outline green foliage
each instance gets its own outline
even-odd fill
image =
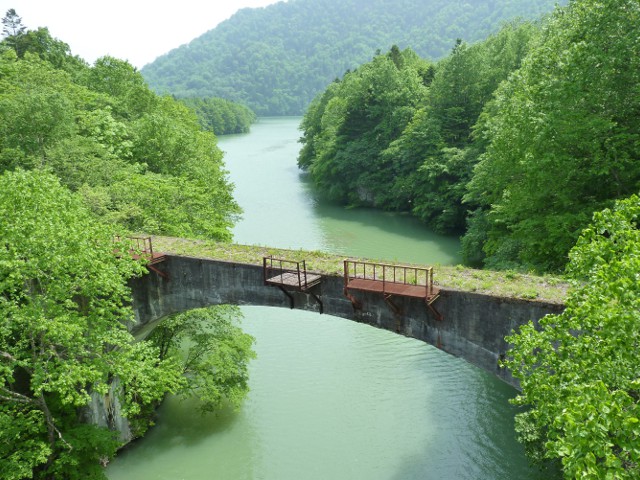
[[[560,270],[567,262],[567,253],[595,211],[638,190],[640,183],[640,148],[638,124],[640,73],[640,44],[637,40],[640,21],[640,6],[636,0],[575,0],[552,16],[541,38],[519,70],[498,89],[477,134],[488,141],[487,150],[475,171],[467,199],[485,208],[490,223],[484,248],[488,265],[498,266],[511,261],[542,271]]]
[[[160,349],[161,358],[176,358],[183,366],[183,371],[188,380],[177,393],[184,397],[194,397],[199,400],[201,413],[213,412],[219,409],[225,401],[238,409],[248,392],[248,361],[255,356],[252,346],[254,339],[240,329],[237,324],[242,312],[235,306],[225,305],[202,309],[198,309],[175,315],[163,320],[154,330],[149,339]]]
[[[27,52],[22,59],[12,50],[6,50],[0,57],[0,172],[17,168],[48,170],[60,178],[66,186],[81,193],[96,216],[132,231],[154,234],[179,235],[226,240],[231,238],[230,229],[240,211],[232,196],[232,191],[214,135],[202,130],[194,112],[170,97],[159,97],[148,88],[140,74],[127,62],[109,57],[98,59],[93,67],[83,65],[71,72],[57,67],[46,59]]]
[[[462,243],[467,263],[491,268],[560,272],[568,260],[566,255],[595,211],[637,191],[640,184],[638,113],[640,76],[638,36],[625,33],[638,31],[640,8],[636,1],[576,0],[538,24],[526,22],[510,23],[484,41],[471,45],[458,40],[450,55],[434,65],[404,58],[397,48],[350,73],[331,85],[313,101],[302,122],[303,146],[297,163],[308,170],[319,189],[330,198],[350,205],[367,204],[398,211],[410,211],[440,233],[466,233]],[[393,68],[384,67],[385,59]]]
[[[53,65],[57,68],[64,69],[70,72],[77,72],[86,66],[86,62],[71,54],[69,46],[65,43],[52,37],[47,28],[42,27],[35,30],[27,30],[26,26],[22,24],[22,19],[14,9],[9,9],[2,20],[4,40],[0,44],[0,52],[6,48],[13,49],[19,58],[24,58],[27,54],[35,55]]]
[[[195,110],[196,114],[203,129],[218,135],[245,133],[249,132],[250,126],[257,118],[255,114],[248,108],[242,105],[220,98],[185,98],[180,100],[186,105]]]
[[[569,272],[575,280],[563,314],[544,317],[537,330],[531,323],[507,339],[514,345],[506,365],[521,382],[522,391],[515,403],[528,407],[527,412],[518,415],[517,426],[521,439],[535,458],[561,459],[566,478],[610,479],[631,479],[640,476],[640,367],[636,356],[640,323],[640,255],[640,197],[634,196],[616,203],[615,207],[595,214],[591,225],[584,231],[570,254]]]
[[[473,169],[485,147],[484,139],[474,136],[473,131],[483,109],[500,83],[519,67],[540,27],[530,22],[514,22],[503,26],[501,30],[484,41],[471,45],[457,42],[450,55],[438,63],[423,112],[418,112],[408,127],[388,153],[401,157],[410,168],[407,182],[411,185],[411,209],[414,214],[437,231],[459,233],[464,231],[467,211],[475,205],[463,204],[466,186],[473,174]]]
[[[305,115],[301,127],[304,132],[298,165],[309,170],[318,188],[331,198],[350,204],[370,203],[382,208],[411,212],[439,232],[458,233],[464,230],[469,205],[463,205],[466,186],[473,173],[473,168],[485,146],[483,139],[473,137],[473,129],[484,107],[499,84],[518,68],[537,32],[536,25],[529,23],[512,23],[504,26],[501,31],[482,42],[471,46],[458,41],[450,56],[434,65],[420,59],[411,51],[400,52],[397,48],[348,74],[341,81],[332,83],[323,94],[316,98]]]
[[[355,205],[372,204],[384,207],[395,201],[398,192],[390,191],[388,183],[402,166],[382,155],[392,141],[397,138],[407,125],[417,105],[424,97],[426,89],[420,74],[425,68],[425,63],[409,50],[400,53],[397,48],[386,55],[379,55],[371,62],[348,74],[339,82],[335,83],[322,95],[314,103],[303,121],[304,135],[301,140],[304,145],[298,162],[300,166],[307,167],[318,189],[332,199]]]
[[[67,422],[60,427],[64,433],[64,438],[68,445],[59,445],[54,454],[56,460],[50,467],[42,471],[42,475],[51,478],[63,478],[67,480],[105,480],[104,463],[115,455],[119,442],[114,432],[88,424],[78,423],[71,410],[63,419]]]
[[[128,62],[111,57],[107,56],[98,59],[88,71],[82,81],[91,91],[101,93],[109,106],[114,116],[119,119],[136,119],[146,113],[153,112],[159,98],[150,91],[141,75]]]
[[[96,427],[79,423],[79,410],[89,404],[91,392],[105,394],[114,376],[121,378],[125,394],[122,399],[125,411],[133,415],[144,405],[156,403],[168,392],[177,390],[183,382],[178,365],[170,359],[159,360],[158,351],[146,342],[134,343],[124,324],[132,318],[127,280],[143,272],[143,265],[127,256],[118,257],[114,254],[113,231],[95,220],[77,195],[64,188],[54,176],[43,172],[17,170],[0,175],[0,349],[0,471],[4,478],[102,478],[96,462],[112,455],[117,444],[112,434]]]
[[[72,134],[74,128],[73,109],[71,103],[68,98],[49,87],[44,86],[31,89],[3,98],[0,102],[0,117],[11,121],[3,122],[1,129],[5,147],[14,151],[20,149],[22,154],[33,159],[30,165],[23,165],[28,167],[35,166],[43,166],[46,161],[46,150],[56,141]]]
[[[39,410],[18,404],[9,405],[6,401],[1,401],[0,406],[0,478],[10,480],[17,480],[25,478],[31,478],[36,467],[46,463],[52,452],[46,440],[46,427],[43,413]],[[1,365],[4,371],[6,366]],[[3,372],[2,379],[6,378]]]
[[[425,58],[436,59],[446,56],[458,37],[473,42],[483,39],[497,30],[502,22],[518,17],[535,18],[554,9],[555,0],[469,0],[465,2],[453,2],[446,0],[395,0],[391,9],[387,0],[305,0],[292,2],[283,2],[260,9],[244,9],[195,40],[164,55],[142,69],[142,73],[154,90],[182,97],[219,97],[246,105],[259,115],[299,115],[320,92],[334,79],[372,59],[376,51],[385,51],[397,44],[401,51],[409,47]]]

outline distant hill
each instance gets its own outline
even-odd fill
[[[142,68],[141,72],[153,90],[181,97],[219,97],[245,104],[260,115],[295,115],[303,112],[313,97],[337,77],[371,59],[377,51],[387,51],[394,44],[402,49],[410,47],[423,57],[436,60],[450,52],[458,38],[470,43],[481,40],[497,30],[502,22],[516,17],[536,18],[552,11],[558,0],[291,0],[262,8],[240,10],[233,16],[188,44],[175,49]]]

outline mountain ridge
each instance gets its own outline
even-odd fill
[[[448,54],[459,38],[467,42],[476,42],[496,31],[501,24],[516,17],[535,18],[554,10],[555,0],[327,0],[292,0],[258,8],[244,8],[206,33],[158,58],[142,68],[141,72],[153,90],[181,97],[219,97],[244,104],[260,115],[300,115],[314,96],[346,71],[370,60],[377,51],[386,51],[393,45],[414,50],[422,57],[436,60]]]

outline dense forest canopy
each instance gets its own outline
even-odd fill
[[[82,420],[93,395],[108,395],[130,422],[132,436],[140,436],[148,426],[155,408],[168,392],[199,399],[202,411],[216,410],[223,402],[238,406],[248,391],[247,362],[253,356],[252,339],[238,328],[238,307],[197,311],[171,318],[151,339],[136,342],[125,326],[133,320],[129,280],[146,272],[142,261],[121,253],[132,247],[119,239],[130,233],[164,234],[230,240],[230,228],[239,213],[214,135],[201,129],[195,112],[171,97],[161,97],[150,91],[141,75],[127,62],[110,57],[99,58],[92,67],[71,53],[67,44],[50,36],[48,29],[26,30],[14,9],[2,19],[4,39],[0,43],[0,479],[104,479],[103,467],[122,443],[115,432]]]
[[[468,264],[542,271],[560,271],[568,261],[567,253],[595,211],[637,191],[640,183],[639,142],[639,98],[637,94],[640,78],[638,37],[627,32],[638,32],[636,2],[573,2],[541,23],[521,22],[510,23],[484,41],[470,45],[459,41],[448,56],[434,64],[418,58],[413,51],[394,48],[334,82],[312,102],[302,121],[303,136],[298,164],[309,171],[316,186],[329,198],[351,205],[371,205],[390,210],[409,211],[440,232],[463,233],[463,253]],[[597,8],[602,3],[612,3],[612,8]]]
[[[465,199],[480,206],[468,235],[482,239],[487,264],[500,266],[510,261],[542,270],[561,269],[567,261],[567,253],[595,211],[612,205],[613,200],[628,197],[640,189],[640,31],[640,4],[634,0],[572,1],[570,8],[560,10],[542,30],[540,39],[517,71],[496,90],[493,100],[487,105],[483,119],[477,128],[477,135],[487,142],[487,147],[476,168]]]
[[[516,17],[536,18],[553,10],[556,0],[396,0],[392,2],[385,0],[290,0],[259,9],[244,9],[209,32],[159,58],[140,70],[154,90],[182,97],[219,97],[245,104],[259,115],[297,115],[302,113],[314,96],[346,71],[370,60],[377,50],[385,51],[397,44],[400,49],[411,48],[420,56],[431,60],[446,56],[458,37],[470,42],[478,41],[497,31],[501,23]]]
[[[257,118],[254,112],[242,105],[230,101],[215,97],[205,98],[191,98],[180,99],[183,103],[194,110],[203,129],[219,135],[243,133],[247,133],[250,129],[250,125],[255,122]]]
[[[149,89],[141,75],[128,63],[111,57],[99,58],[92,67],[70,55],[66,44],[50,37],[46,28],[23,35],[38,35],[36,47],[16,51],[12,44],[22,45],[25,39],[8,37],[0,46],[0,116],[0,172],[15,169],[46,169],[60,178],[66,187],[81,194],[97,217],[131,231],[229,240],[231,235],[229,230],[239,212],[223,167],[222,156],[213,134],[203,132],[193,111],[172,98],[158,96]]]

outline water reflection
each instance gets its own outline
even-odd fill
[[[336,253],[390,261],[429,264],[458,264],[460,247],[458,240],[429,231],[416,219],[408,216],[366,208],[348,209],[327,203],[318,202],[314,207],[314,211],[319,221],[330,251]]]
[[[392,261],[428,264],[454,264],[460,262],[460,244],[458,238],[436,235],[413,217],[370,209],[348,209],[317,198],[305,175],[297,168],[296,161],[300,147],[298,126],[300,117],[261,118],[250,134],[222,137],[218,143],[225,152],[225,161],[230,172],[230,177],[236,186],[235,197],[244,210],[244,217],[233,230],[236,243],[264,245],[287,248],[325,251],[347,256],[355,256]]]
[[[162,407],[157,427],[144,439],[117,459],[107,470],[110,479],[224,479],[325,480],[451,479],[472,480],[540,480],[548,477],[529,467],[522,448],[514,439],[512,424],[513,412],[507,401],[515,392],[494,377],[419,341],[346,320],[314,313],[262,307],[244,307],[243,329],[256,337],[257,358],[250,366],[250,395],[239,413],[225,412],[219,417],[200,417],[192,406],[172,399]]]

